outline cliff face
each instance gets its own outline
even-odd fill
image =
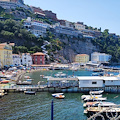
[[[61,42],[65,43],[65,45],[62,50],[59,51],[58,54],[55,55],[55,57],[61,60],[61,62],[65,63],[68,62],[74,62],[75,55],[80,54],[85,54],[92,55],[90,54],[96,51],[100,51],[99,47],[93,45],[91,41],[91,39],[87,39],[87,38],[82,40],[74,39],[68,39],[70,40],[66,39],[61,39],[60,38]]]

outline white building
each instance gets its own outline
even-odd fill
[[[75,29],[80,30],[84,30],[85,29],[85,25],[79,22],[78,22],[74,24],[75,28]]]
[[[36,21],[34,20],[33,22],[29,16],[26,21],[24,23],[24,27],[28,30],[32,32],[35,36],[44,36],[46,33],[47,28],[51,27],[50,26],[49,24],[44,23],[41,21]]]
[[[21,65],[21,59],[20,55],[16,54],[14,54],[12,55],[13,61],[13,65]]]
[[[112,87],[116,86],[120,86],[120,77],[116,76],[79,76],[81,77],[77,77],[79,81],[79,88],[100,88],[111,87],[114,86]]]
[[[32,64],[32,55],[31,57],[30,53],[22,53],[22,65],[31,66]]]
[[[101,63],[105,63],[110,61],[108,60],[110,60],[112,56],[104,53],[102,53],[95,52],[91,54],[91,60],[92,62]]]
[[[98,76],[80,76],[82,77],[78,77],[79,83],[79,88],[91,88],[104,87],[103,80],[103,78]]]

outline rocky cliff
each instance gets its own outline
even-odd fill
[[[74,62],[75,55],[80,54],[85,54],[92,55],[90,54],[96,51],[100,51],[99,47],[98,46],[94,46],[92,43],[92,40],[88,38],[76,39],[72,38],[70,39],[60,39],[60,41],[64,43],[64,45],[60,51],[59,50],[57,54],[55,54],[55,58],[58,59],[60,59],[62,63],[73,62]]]

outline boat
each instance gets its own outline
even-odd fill
[[[55,93],[51,95],[54,97],[59,95],[63,95],[65,93]]]
[[[91,96],[98,98],[103,96],[101,95],[82,95],[81,98],[83,100],[86,98],[88,98],[93,97]]]
[[[25,94],[34,95],[36,94],[36,91],[24,91]]]
[[[99,101],[103,101],[107,100],[106,96],[105,98],[99,97],[101,98],[97,98],[91,97],[92,98],[88,98],[84,99],[84,102],[88,102]]]
[[[100,112],[100,114],[99,114],[98,117],[96,116],[97,118],[100,118],[101,116],[104,116],[104,120],[108,120],[108,118],[111,119],[111,117],[113,116],[113,117],[116,117],[120,115],[120,108],[117,108],[117,107],[111,108],[111,107],[89,107],[84,110],[84,114],[86,114],[88,118],[92,116],[95,114]],[[111,115],[113,115],[111,116]],[[99,115],[100,115],[100,116]],[[96,119],[97,120],[97,119]]]
[[[25,79],[29,79],[31,77],[29,76],[24,76]]]
[[[5,94],[4,93],[0,93],[0,98],[4,96]]]
[[[19,81],[19,82],[15,84],[19,85],[31,85],[32,83],[32,81]]]
[[[99,107],[97,106],[104,107],[111,107],[117,105],[111,102],[101,102],[97,101],[95,102],[87,102],[83,104],[83,107]]]
[[[65,95],[56,95],[55,98],[62,99],[66,98],[65,97]]]
[[[90,91],[89,94],[96,95],[102,94],[104,91],[105,90],[100,90],[98,91]]]

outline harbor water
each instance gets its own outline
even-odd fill
[[[81,99],[81,95],[85,94],[83,93],[73,93],[69,92],[65,93],[65,99],[57,99],[53,98],[50,92],[37,92],[36,95],[26,95],[23,93],[15,93],[11,92],[6,95],[0,99],[0,119],[3,120],[29,120],[51,120],[51,104],[52,98],[54,101],[54,120],[85,120],[88,118],[84,115],[83,111],[84,111],[83,105],[83,101]],[[57,72],[61,72],[59,71],[38,71],[40,72],[27,73],[33,80],[34,78],[33,84],[37,84],[40,81],[47,81],[41,78],[40,75],[44,75],[49,76],[49,75],[54,76]],[[120,94],[112,94],[106,93],[102,96],[105,97],[107,97],[107,101],[117,103],[115,104],[120,104]],[[73,75],[78,76],[76,75],[83,76],[87,76],[92,74],[92,72],[90,71],[85,71],[82,70],[78,71],[63,71],[63,73],[65,73],[69,75]],[[117,74],[119,73],[115,73],[113,74]]]

